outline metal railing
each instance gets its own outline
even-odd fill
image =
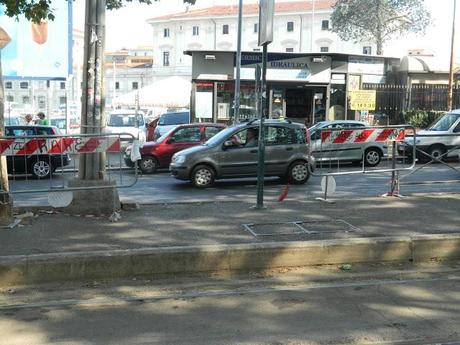
[[[134,186],[138,181],[137,160],[131,163],[135,170],[129,169],[125,163],[124,151],[121,146],[129,136],[128,143],[134,143],[135,137],[128,133],[119,134],[99,134],[61,135],[21,136],[9,137],[0,137],[0,155],[6,156],[6,159],[10,189],[9,193],[37,193],[107,188],[128,188]],[[70,186],[69,182],[78,178],[80,159],[83,154],[93,156],[101,179],[112,183],[85,187]]]
[[[415,127],[405,125],[403,126],[378,126],[354,128],[338,128],[322,129],[310,134],[309,153],[311,161],[315,161],[315,168],[310,171],[311,175],[324,177],[324,200],[327,199],[328,188],[331,181],[330,177],[343,175],[374,174],[391,173],[391,186],[388,195],[392,195],[399,190],[399,173],[403,171],[411,171],[415,166],[415,136],[413,137],[412,158],[398,155],[398,144],[404,140],[407,132],[415,133]],[[350,162],[356,167],[350,168]]]

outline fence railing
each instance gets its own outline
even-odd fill
[[[443,111],[447,110],[448,89],[448,85],[430,84],[420,84],[409,86],[405,85],[387,84],[379,84],[363,83],[363,90],[376,90],[376,107],[375,112],[379,112],[387,114],[393,118],[403,111],[412,110],[439,111]],[[453,109],[460,108],[460,87],[457,86],[453,88]]]
[[[104,187],[71,187],[69,183],[78,176],[79,166],[79,160],[82,154],[105,154],[105,159],[97,164],[101,165],[105,160],[105,180],[113,183],[112,187],[125,188],[133,186],[137,181],[137,168],[130,174],[124,174],[125,166],[122,145],[122,141],[129,137],[128,143],[134,141],[133,135],[122,133],[124,134],[94,134],[63,136],[46,135],[34,136],[0,137],[0,155],[6,156],[6,160],[10,187],[10,193],[53,192],[86,189],[96,189]]]

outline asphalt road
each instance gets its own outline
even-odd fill
[[[231,344],[271,345],[275,344],[320,345],[324,344],[413,345],[449,345],[460,344],[460,296],[458,290],[460,271],[458,264],[451,263],[446,266],[395,266],[349,267],[345,270],[338,267],[283,270],[265,272],[236,277],[216,276],[211,278],[139,279],[107,282],[97,281],[48,285],[0,290],[0,345],[37,345],[168,344],[172,345]]]
[[[137,181],[133,169],[122,169],[118,167],[108,171],[109,178],[117,181],[117,185],[121,186],[119,193],[122,201],[144,203],[173,202],[220,201],[251,200],[256,198],[257,184],[256,178],[244,179],[222,180],[217,182],[213,188],[202,190],[196,189],[188,182],[177,180],[171,177],[166,170],[152,175],[139,175]],[[401,171],[401,182],[400,191],[403,196],[418,193],[460,192],[460,162],[454,162],[448,163],[459,170],[455,170],[442,164],[431,165],[424,167],[418,163],[415,168],[419,171]],[[335,193],[327,195],[329,199],[340,198],[350,198],[382,195],[390,190],[391,173],[372,173],[335,176],[336,188]],[[15,180],[10,180],[10,188],[14,194],[14,202],[16,206],[38,205],[48,205],[48,196],[45,190],[65,187],[67,181],[75,177],[76,171],[71,170],[64,173],[57,172],[51,180],[39,181],[24,177],[20,177]],[[324,196],[321,187],[321,176],[312,176],[307,184],[299,186],[290,186],[288,198],[315,198]],[[284,186],[278,178],[267,178],[264,191],[268,200],[277,199],[283,190]],[[345,166],[332,170],[348,173],[359,170],[360,167]],[[15,194],[16,191],[42,190],[42,192]],[[316,173],[325,173],[329,169],[317,169]],[[388,165],[383,165],[378,167],[387,169]]]

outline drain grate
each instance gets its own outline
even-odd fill
[[[256,237],[263,236],[294,235],[308,235],[343,232],[345,233],[359,231],[360,229],[345,221],[340,219],[335,220],[317,220],[303,221],[281,222],[257,223],[243,224],[244,229]]]

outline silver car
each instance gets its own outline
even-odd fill
[[[368,127],[367,123],[361,121],[347,120],[337,120],[335,121],[322,121],[309,128],[311,153],[317,162],[339,161],[356,162],[363,162],[366,166],[373,167],[379,164],[383,156],[387,154],[387,147],[384,143],[366,142],[358,144],[356,143],[346,143],[338,145],[331,145],[323,146],[321,140],[321,133],[323,130],[334,129],[358,129]]]
[[[190,180],[196,187],[203,188],[212,186],[216,179],[226,178],[257,177],[258,155],[258,145],[257,141],[259,126],[258,120],[226,128],[207,141],[204,145],[198,146],[181,151],[175,154],[170,165],[171,175],[180,180]],[[265,176],[279,176],[286,179],[294,184],[304,184],[310,177],[308,164],[315,165],[309,161],[305,126],[284,121],[266,120],[265,125]]]

